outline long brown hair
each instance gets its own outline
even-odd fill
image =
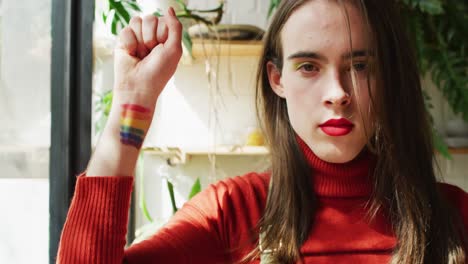
[[[351,2],[360,10],[368,27],[369,37],[375,56],[373,71],[376,77],[376,86],[375,93],[371,95],[371,106],[376,128],[373,136],[367,147],[375,152],[377,159],[373,177],[374,189],[370,202],[369,216],[373,217],[381,209],[387,210],[397,238],[397,245],[393,252],[392,263],[465,263],[466,257],[465,249],[466,239],[460,217],[439,191],[433,166],[434,154],[430,122],[424,105],[418,69],[414,53],[399,16],[396,1],[384,0],[357,0]],[[290,124],[285,100],[274,93],[268,81],[267,63],[272,61],[281,73],[283,58],[280,34],[283,26],[294,10],[311,0],[283,0],[270,23],[269,29],[264,38],[264,48],[259,63],[257,78],[256,104],[259,121],[271,153],[271,181],[265,209],[256,229],[262,233],[261,244],[243,260],[260,256],[261,248],[274,249],[270,254],[280,263],[290,263],[300,259],[300,247],[307,239],[317,205],[317,199],[310,186],[311,176],[309,167],[297,143],[294,132]],[[336,0],[344,8],[342,1]]]

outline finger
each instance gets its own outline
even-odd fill
[[[165,16],[168,29],[169,33],[168,34],[167,44],[172,47],[175,48],[179,48],[181,52],[182,25],[179,20],[178,20],[172,7],[170,7],[168,11],[168,14]]]
[[[142,35],[142,21],[140,17],[133,17],[130,21],[129,26],[130,24],[130,27],[134,32],[136,38],[138,42],[137,50],[137,54],[140,59],[143,59],[148,53],[147,48],[145,47]]]
[[[167,39],[168,31],[167,27],[166,22],[167,19],[165,17],[161,17],[158,19],[157,32],[157,42],[160,43],[164,43]]]
[[[128,27],[124,27],[119,34],[119,41],[118,39],[117,47],[125,51],[130,55],[133,56],[137,56],[137,50],[138,42],[135,35],[133,30]]]
[[[156,33],[157,31],[158,19],[156,16],[152,15],[148,15],[143,18],[142,25],[142,33],[143,41],[146,47],[149,51],[151,50],[158,44],[157,39]]]

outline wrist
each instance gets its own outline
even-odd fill
[[[150,126],[154,112],[155,104],[155,100],[153,101],[133,93],[126,96],[117,93],[113,100],[112,107],[105,127],[88,168],[87,175],[96,176],[107,176],[111,175],[122,176],[130,176],[134,175],[135,165],[145,137]]]
[[[118,100],[114,102],[110,113],[108,122],[109,124],[109,133],[115,135],[119,135],[120,142],[125,145],[133,145],[135,148],[140,149],[144,139],[150,127],[154,112],[155,107],[153,101],[148,102],[138,101],[128,97],[124,100]]]
[[[128,89],[123,89],[119,87],[114,87],[113,92],[113,107],[118,105],[131,103],[132,104],[137,104],[150,109],[154,109],[158,98],[160,94],[153,92],[155,89],[144,88],[140,87],[136,88],[129,87]]]

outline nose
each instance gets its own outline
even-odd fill
[[[326,94],[324,98],[324,102],[326,106],[343,107],[348,106],[351,102],[351,98],[350,94],[345,90],[347,90],[343,85],[342,81],[340,79],[339,74],[330,74],[332,75],[329,80],[327,85],[326,86]]]

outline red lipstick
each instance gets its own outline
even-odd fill
[[[319,125],[323,132],[330,136],[342,136],[347,134],[351,132],[354,126],[350,121],[344,118],[339,118],[341,119],[331,119],[322,124]]]

